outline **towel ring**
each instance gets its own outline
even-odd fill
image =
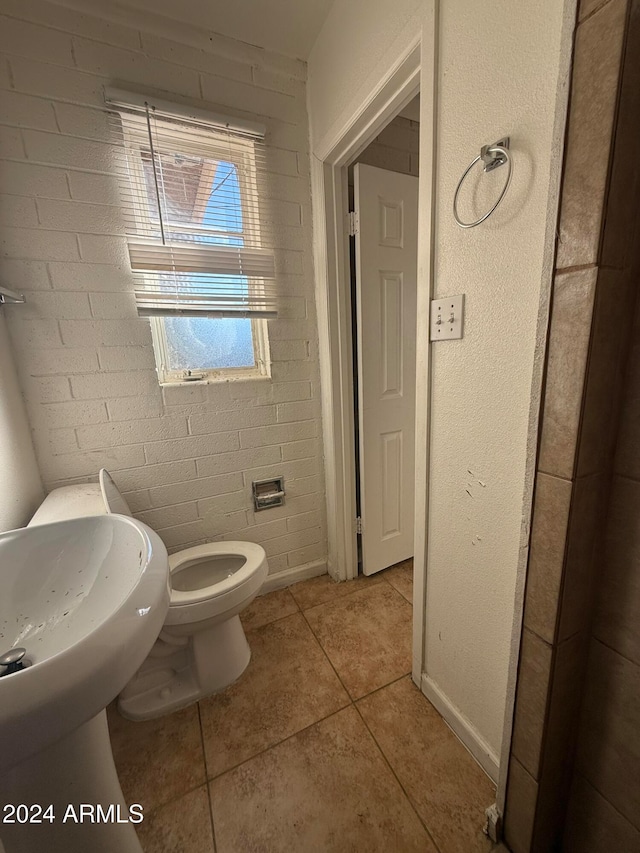
[[[500,140],[492,145],[483,146],[480,153],[471,163],[464,172],[455,190],[453,201],[453,213],[456,223],[463,228],[472,228],[484,222],[496,209],[503,199],[510,185],[512,174],[512,161],[509,151],[509,137]],[[488,212],[474,222],[463,222],[458,214],[457,204],[459,192],[465,179],[473,167],[482,160],[484,164],[483,172],[489,172],[507,163],[508,170],[505,184],[498,198]]]

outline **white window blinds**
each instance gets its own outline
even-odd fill
[[[261,130],[251,125],[231,127],[224,119],[190,114],[178,107],[131,97],[132,102],[107,94],[110,118],[117,141],[119,179],[138,309],[140,316],[193,315],[220,317],[272,317],[277,315],[273,247],[269,248],[269,201],[265,193],[265,150]]]

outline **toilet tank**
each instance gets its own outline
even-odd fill
[[[34,526],[46,524],[68,519],[113,513],[123,515],[132,516],[131,510],[106,469],[102,469],[99,474],[99,484],[84,484],[60,487],[49,493],[27,526]]]
[[[82,484],[57,488],[50,492],[38,509],[27,526],[37,526],[68,519],[106,514],[106,509],[99,484]]]

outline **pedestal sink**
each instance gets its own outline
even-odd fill
[[[123,798],[113,762],[104,710],[139,668],[161,630],[169,604],[168,554],[160,538],[144,525],[127,516],[107,515],[74,519],[0,534],[0,653],[23,646],[28,667],[0,677],[0,837],[7,853],[142,853]],[[5,806],[27,806],[14,814],[15,823],[6,823],[13,810]],[[41,823],[33,823],[50,804],[52,808]],[[84,809],[84,819],[79,822],[81,804],[95,810]]]

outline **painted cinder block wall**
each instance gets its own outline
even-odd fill
[[[354,163],[360,163],[392,171],[415,176],[419,176],[419,139],[420,127],[419,122],[400,115],[394,118],[356,159]],[[353,168],[349,167],[349,184],[353,185]]]
[[[250,539],[265,545],[272,573],[300,570],[323,572],[326,561],[326,534],[312,269],[308,137],[304,63],[182,25],[169,32],[161,17],[130,14],[130,26],[117,22],[117,13],[105,3],[102,19],[41,0],[7,0],[2,4],[0,76],[0,275],[5,285],[24,292],[28,304],[5,309],[45,489],[92,479],[102,465],[110,469],[138,517],[159,532],[171,550],[222,537]],[[281,318],[269,323],[272,380],[158,386],[149,323],[136,315],[103,98],[106,85],[116,85],[264,122],[279,208],[286,213],[278,232],[277,268],[284,298]],[[278,474],[285,475],[286,506],[253,515],[250,481]]]

